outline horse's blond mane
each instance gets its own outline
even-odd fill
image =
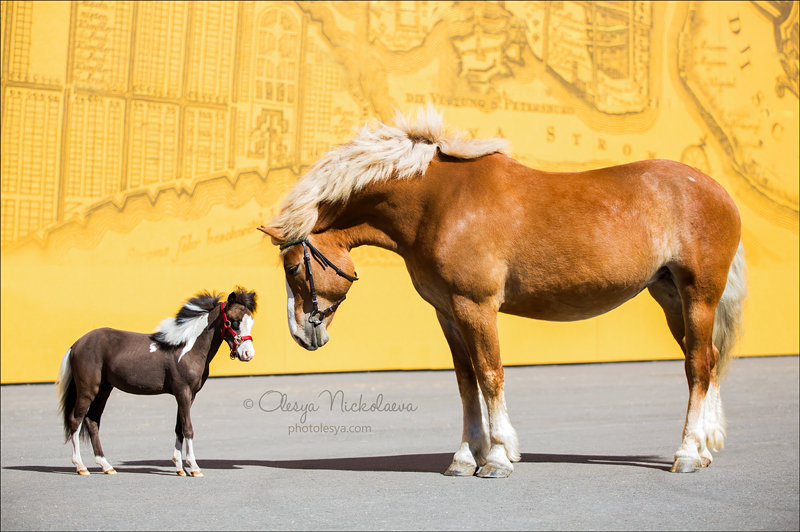
[[[371,183],[392,179],[405,179],[424,174],[437,149],[444,154],[461,159],[472,159],[497,152],[508,153],[509,141],[500,138],[484,139],[469,139],[460,134],[448,132],[443,123],[442,117],[431,105],[417,112],[416,120],[412,122],[398,112],[393,127],[379,122],[373,126],[365,125],[350,142],[333,149],[321,158],[299,181],[283,202],[280,213],[272,224],[281,228],[286,240],[296,240],[309,235],[317,222],[319,204],[334,204],[346,202],[352,195]]]

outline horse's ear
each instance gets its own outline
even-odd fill
[[[282,245],[286,241],[281,228],[275,226],[271,226],[267,227],[262,225],[258,227],[258,230],[270,236],[274,245]]]
[[[231,292],[228,297],[226,306],[229,308],[236,302],[236,294],[235,292]]]

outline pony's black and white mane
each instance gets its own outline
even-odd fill
[[[319,205],[343,203],[352,195],[371,183],[391,179],[405,179],[424,174],[437,151],[450,156],[462,159],[472,159],[497,152],[508,153],[510,143],[503,138],[480,139],[467,139],[463,135],[449,133],[443,123],[442,116],[431,105],[419,111],[413,123],[398,113],[394,127],[379,123],[374,127],[364,126],[350,142],[336,148],[325,155],[302,177],[283,203],[280,214],[273,223],[282,229],[286,240],[296,240],[309,235],[317,222]]]
[[[188,352],[193,346],[195,341],[208,325],[208,318],[210,311],[219,306],[224,297],[223,293],[202,291],[195,296],[186,301],[174,317],[163,320],[154,333],[149,338],[164,348],[172,348],[184,346],[183,353]],[[234,298],[233,303],[241,304],[252,313],[256,311],[257,303],[255,292],[250,292],[240,287],[236,287],[233,293]]]
[[[190,350],[196,339],[208,325],[208,315],[210,311],[219,305],[223,297],[221,293],[203,291],[186,301],[177,313],[175,317],[164,319],[150,337],[153,341],[166,348],[178,347],[186,344],[184,351]]]

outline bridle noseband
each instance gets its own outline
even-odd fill
[[[220,303],[221,312],[223,320],[222,331],[222,336],[228,343],[231,350],[230,355],[230,359],[235,359],[238,355],[237,350],[240,344],[245,341],[252,340],[252,336],[240,336],[233,328],[225,310],[226,303],[224,301]],[[228,335],[232,338],[229,340],[225,335]]]
[[[312,301],[312,310],[307,320],[315,327],[321,324],[327,316],[335,312],[338,307],[346,298],[345,295],[335,303],[323,310],[319,309],[318,302],[311,265],[311,254],[322,264],[324,270],[329,265],[337,275],[351,282],[358,280],[357,274],[351,276],[338,267],[312,244],[311,244],[306,237],[298,240],[282,244],[279,250],[283,250],[298,244],[302,244],[304,255],[304,263]]]

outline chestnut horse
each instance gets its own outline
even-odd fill
[[[181,456],[185,440],[186,447],[185,458],[193,477],[203,476],[193,452],[193,429],[190,416],[190,409],[195,397],[208,378],[210,364],[224,339],[229,344],[231,357],[248,362],[254,355],[251,332],[254,321],[252,316],[256,309],[256,293],[238,287],[223,301],[222,295],[202,292],[184,304],[175,317],[163,320],[155,333],[150,335],[106,328],[90,331],[74,343],[62,359],[59,381],[59,395],[66,440],[72,440],[72,461],[80,475],[90,474],[81,459],[79,439],[88,432],[97,463],[107,475],[117,473],[105,457],[99,438],[100,420],[109,395],[115,387],[132,394],[147,395],[169,393],[175,396],[178,406],[176,426],[176,441],[172,459],[178,475],[185,476]]]
[[[438,114],[428,106],[413,123],[398,115],[398,126],[365,126],[352,141],[329,152],[298,181],[270,226],[259,228],[281,246],[286,276],[289,329],[296,343],[313,351],[328,342],[327,328],[356,277],[349,250],[360,245],[375,245],[401,255],[417,291],[434,308],[451,351],[463,408],[463,439],[445,475],[509,476],[520,457],[518,438],[507,413],[496,318],[498,312],[544,320],[569,321],[594,317],[617,307],[646,289],[663,309],[670,331],[685,354],[685,368],[690,394],[681,444],[675,455],[672,471],[689,473],[711,463],[711,450],[722,448],[725,430],[718,385],[738,332],[745,289],[743,252],[740,242],[740,218],[734,202],[720,185],[695,168],[667,160],[650,160],[576,173],[543,172],[526,167],[506,155],[507,143],[503,139],[471,140],[447,133]]]

